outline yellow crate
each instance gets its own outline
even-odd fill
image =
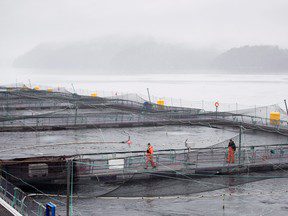
[[[280,123],[280,112],[270,112],[270,124],[275,125],[279,125]]]
[[[165,101],[161,99],[160,98],[157,102],[158,108],[159,110],[163,110],[164,108]]]
[[[161,99],[157,101],[157,105],[159,105],[164,106],[165,102],[165,101]]]

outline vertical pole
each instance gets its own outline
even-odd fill
[[[238,103],[236,103],[236,115],[238,112]]]
[[[73,188],[74,172],[74,167],[73,160],[71,160],[71,173],[70,177],[71,175],[70,182],[71,182],[70,185],[70,216],[73,216]]]
[[[242,138],[241,140],[242,132],[242,126],[240,126],[239,135],[239,141],[238,156],[238,163],[241,164],[241,150]]]
[[[150,104],[151,103],[150,92],[149,93],[149,88],[147,88],[147,91]]]
[[[74,125],[78,124],[77,123],[77,118],[78,106],[76,101],[75,106],[75,114]]]
[[[288,111],[286,99],[284,101],[287,115],[288,115]]]
[[[70,214],[70,173],[71,167],[70,160],[68,160],[67,163],[67,186],[66,201],[66,216],[69,216]]]
[[[9,104],[9,99],[8,92],[5,92],[6,100],[6,118],[7,118],[9,114],[8,109],[9,111],[9,106],[8,108]],[[4,108],[4,105],[3,106]],[[3,122],[4,122],[4,121],[3,120]]]
[[[72,88],[74,92],[75,95],[76,93],[73,83],[71,83]]]
[[[204,110],[204,100],[202,100],[202,110]]]
[[[266,105],[266,125],[268,125],[268,107]]]

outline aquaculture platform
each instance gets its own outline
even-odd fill
[[[153,157],[154,161],[158,166],[154,169],[150,168],[144,169],[146,165],[146,157],[145,152],[138,151],[128,152],[98,153],[93,154],[61,156],[28,158],[23,158],[1,161],[2,175],[7,179],[17,185],[21,185],[24,181],[34,185],[49,184],[66,184],[67,176],[67,167],[71,167],[69,172],[73,177],[74,181],[78,181],[90,179],[95,179],[102,182],[109,182],[144,179],[151,178],[160,178],[166,176],[174,176],[186,178],[190,178],[202,176],[225,175],[254,172],[262,172],[276,170],[283,170],[288,169],[288,144],[282,145],[271,145],[247,147],[243,147],[235,152],[235,163],[231,164],[226,162],[226,148],[222,147],[215,147],[200,149],[173,149],[156,151]]]
[[[29,89],[27,88],[0,88],[0,132],[36,131],[57,130],[71,130],[80,129],[138,127],[172,125],[197,125],[208,126],[219,125],[227,127],[241,127],[288,135],[288,127],[287,122],[283,119],[276,122],[276,124],[268,118],[268,107],[260,107],[258,113],[263,117],[257,115],[256,108],[252,110],[253,115],[246,110],[233,112],[212,112],[197,108],[178,107],[161,105],[147,101],[140,97],[135,97],[134,100],[125,98],[120,96],[107,98],[86,96],[74,94],[67,92],[53,92]],[[262,116],[265,111],[267,117]]]

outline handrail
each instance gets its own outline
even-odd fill
[[[75,157],[99,155],[125,154],[136,154],[138,153],[145,154],[145,151],[121,151],[117,152],[108,152],[92,153],[76,154],[70,157]],[[244,146],[240,147],[243,149],[248,149],[252,147],[258,148],[261,147],[268,147],[287,146],[288,148],[288,143],[286,144],[272,144],[262,145]],[[170,153],[171,151],[175,151],[175,153],[187,151],[189,149],[185,148],[181,148],[183,149],[168,149],[158,150],[154,150],[154,154],[163,153]],[[208,147],[204,148],[191,148],[190,151],[199,151],[212,150],[210,149],[217,150],[221,150],[229,148],[227,147]]]
[[[0,176],[0,197],[6,201],[9,205],[22,215],[33,216],[44,216],[45,214],[45,206],[27,195],[27,194],[17,187],[16,187],[11,183],[6,180],[3,176]],[[38,211],[33,211],[36,210]]]

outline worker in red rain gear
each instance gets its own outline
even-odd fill
[[[234,153],[236,150],[236,146],[233,140],[231,138],[228,145],[228,155],[227,162],[230,163],[234,163],[235,160]]]
[[[156,165],[153,160],[153,155],[154,151],[153,146],[149,143],[148,142],[148,147],[146,153],[146,165],[145,169],[149,168],[148,167],[148,164],[151,163],[151,166],[154,168],[156,168]]]

